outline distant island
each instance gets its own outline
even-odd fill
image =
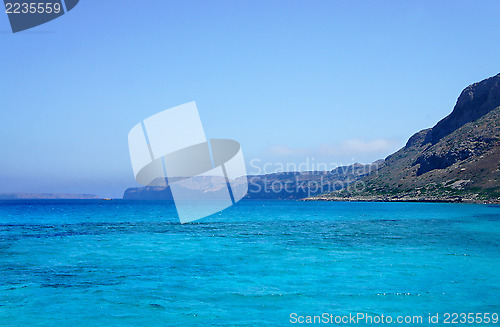
[[[440,121],[432,128],[423,130],[413,135],[402,149],[387,157],[379,169],[351,184],[344,189],[309,198],[307,200],[351,201],[394,201],[500,203],[500,74],[469,86],[462,91],[451,114]]]
[[[53,193],[0,193],[0,200],[20,200],[43,199],[100,199],[94,194],[75,194]]]

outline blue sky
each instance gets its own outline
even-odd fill
[[[0,14],[1,69],[0,126],[0,192],[60,192],[95,193],[101,196],[120,197],[126,187],[136,186],[130,164],[127,142],[128,131],[141,120],[167,108],[196,100],[207,138],[228,138],[240,141],[247,163],[300,163],[309,160],[331,164],[374,161],[399,149],[413,133],[432,126],[451,111],[459,94],[464,87],[500,72],[498,61],[500,50],[498,19],[500,2],[496,1],[242,1],[110,1],[82,0],[75,9],[58,19],[24,32],[11,34],[6,14]],[[247,166],[249,173],[257,173],[255,164]]]

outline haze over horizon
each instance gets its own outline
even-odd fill
[[[199,1],[153,3],[137,10],[135,2],[114,3],[82,1],[73,11],[58,19],[28,31],[11,34],[7,15],[0,15],[0,37],[4,46],[0,55],[3,77],[0,87],[4,93],[0,100],[2,152],[0,164],[0,192],[61,193],[94,193],[101,197],[120,197],[126,188],[136,186],[128,155],[127,133],[136,123],[162,110],[195,100],[208,138],[230,138],[241,143],[249,174],[258,173],[252,162],[299,165],[307,160],[334,165],[371,162],[385,157],[403,146],[413,133],[432,126],[451,112],[460,93],[466,86],[499,73],[498,63],[497,20],[500,5],[497,1],[439,3],[424,1],[416,3],[389,1],[381,3],[316,1],[312,2],[222,1],[215,5]]]

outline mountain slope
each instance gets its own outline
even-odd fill
[[[433,128],[420,131],[411,137],[404,148],[387,157],[380,169],[342,190],[318,197],[317,199],[330,200],[430,201],[440,201],[495,202],[500,201],[500,74],[467,87],[459,97],[452,113],[436,124]]]

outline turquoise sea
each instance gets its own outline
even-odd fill
[[[405,326],[429,326],[428,314],[439,314],[439,325],[443,325],[444,313],[500,313],[500,206],[463,204],[413,203],[360,203],[245,200],[220,213],[191,224],[179,225],[174,205],[168,202],[100,201],[39,201],[0,201],[0,326],[293,326],[291,317],[328,314],[342,316],[361,313],[373,316],[423,316],[423,323]],[[357,326],[372,325],[362,320]]]

